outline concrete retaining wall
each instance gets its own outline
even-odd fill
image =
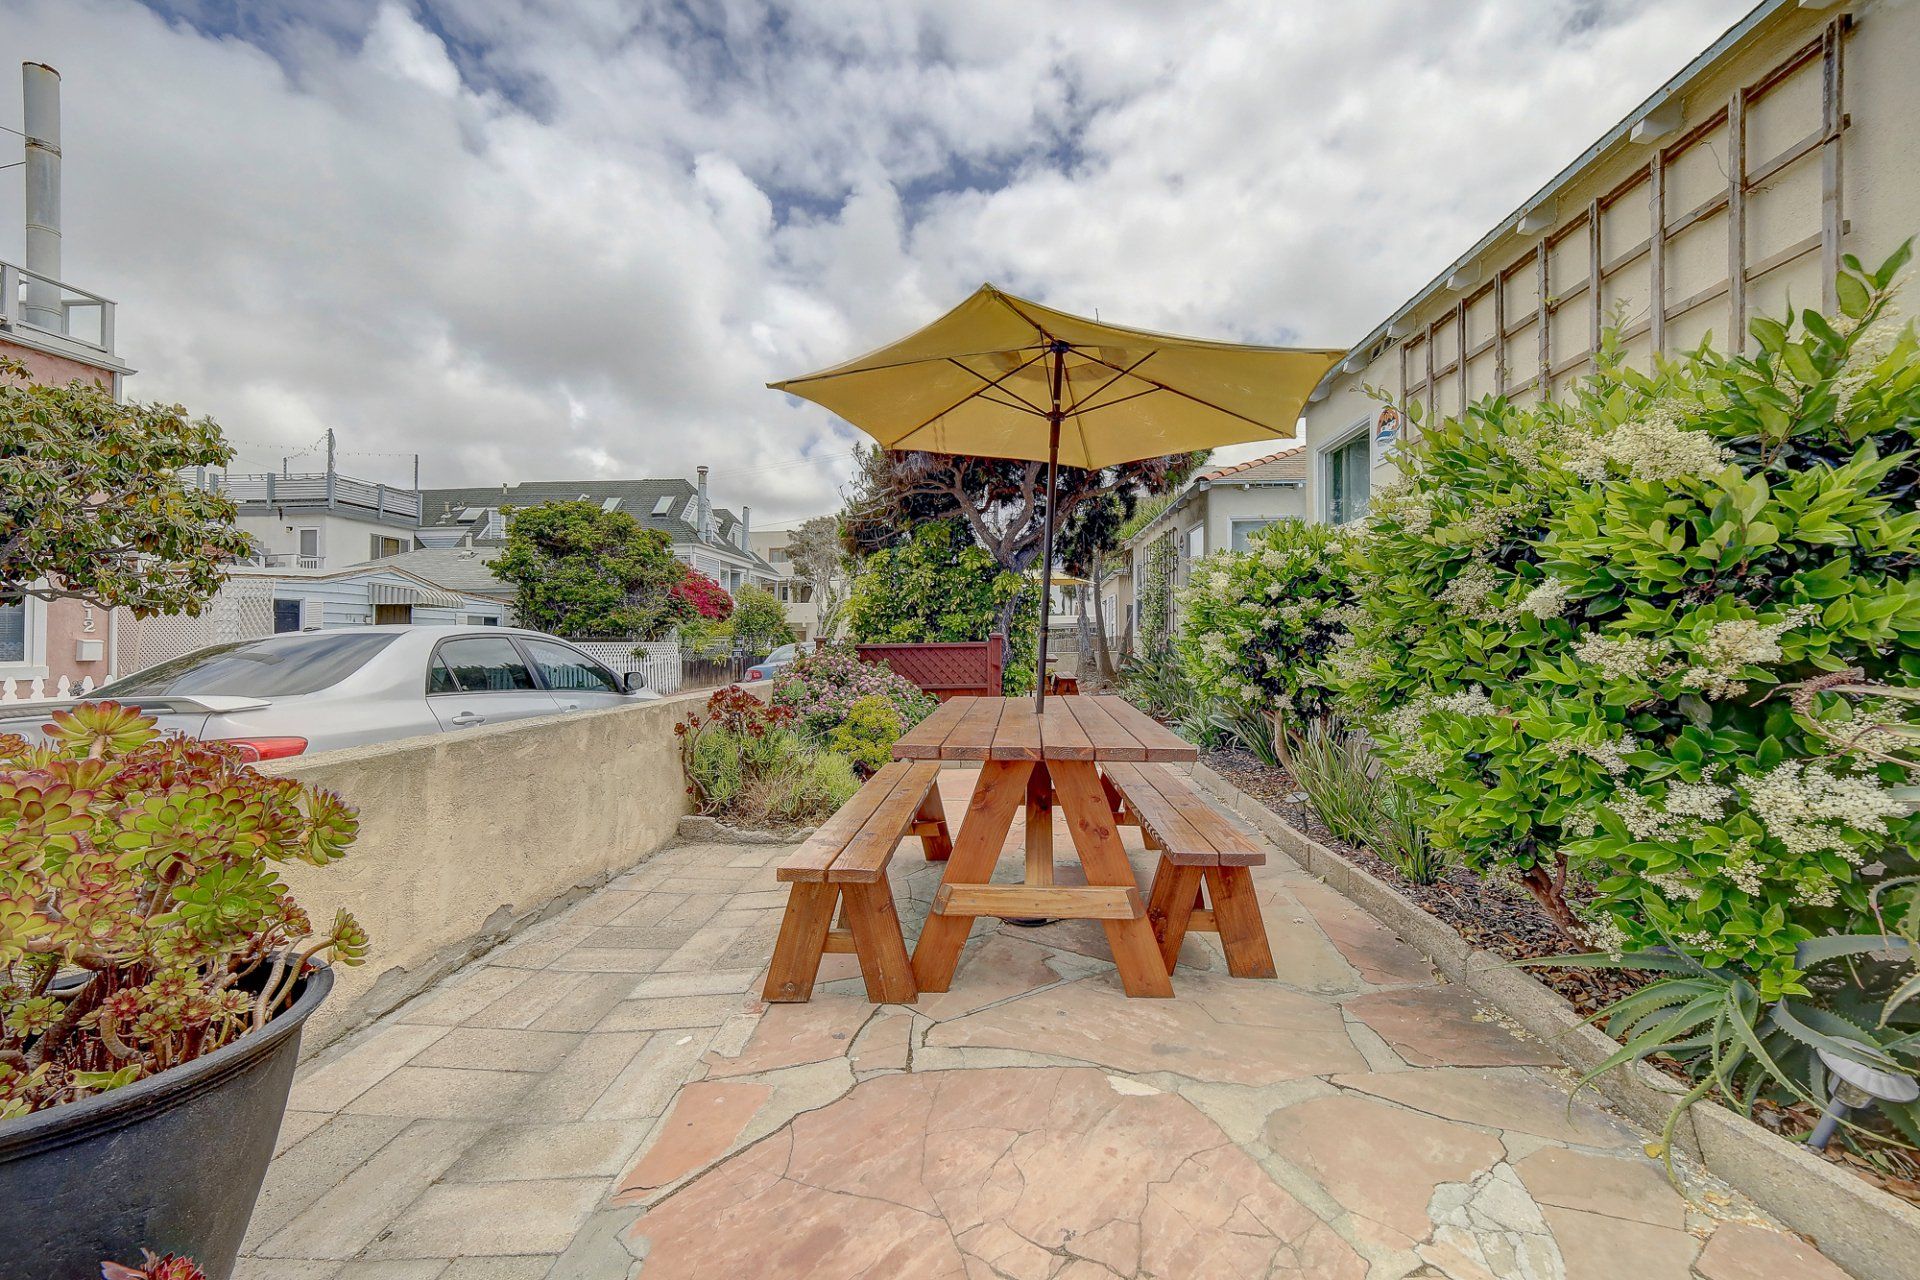
[[[1699,1102],[1678,1117],[1672,1145],[1813,1242],[1861,1280],[1912,1280],[1920,1253],[1920,1210],[1713,1102]],[[1194,777],[1309,873],[1322,879],[1425,954],[1450,981],[1470,989],[1548,1044],[1568,1066],[1585,1075],[1618,1049],[1618,1043],[1581,1019],[1570,1003],[1523,968],[1467,943],[1450,925],[1424,911],[1411,898],[1314,840],[1204,764],[1195,766]],[[1683,1090],[1673,1079],[1642,1063],[1596,1077],[1594,1086],[1644,1129],[1658,1134]]]
[[[373,937],[367,964],[337,971],[336,991],[307,1027],[302,1051],[308,1054],[398,1005],[463,962],[603,883],[675,838],[679,819],[689,808],[673,725],[705,698],[698,694],[598,712],[577,713],[322,753],[262,766],[337,791],[360,812],[360,838],[344,860],[323,869],[294,863],[282,875],[315,921],[329,920],[340,905],[353,912]]]

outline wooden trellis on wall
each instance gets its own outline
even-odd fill
[[[1422,401],[1429,417],[1457,412],[1488,392],[1520,397],[1551,392],[1566,378],[1590,365],[1607,324],[1619,323],[1621,342],[1633,353],[1666,353],[1694,345],[1705,309],[1722,302],[1725,327],[1711,326],[1724,348],[1743,349],[1755,285],[1818,253],[1822,308],[1831,311],[1846,225],[1842,203],[1842,141],[1850,122],[1843,108],[1842,57],[1852,19],[1842,14],[1794,52],[1651,155],[1646,163],[1577,212],[1399,344],[1402,399]],[[1795,120],[1811,120],[1811,128],[1769,148],[1775,133]],[[1701,280],[1699,266],[1710,259],[1718,280]],[[1723,226],[1724,256],[1709,234]],[[1809,232],[1788,239],[1781,226]]]

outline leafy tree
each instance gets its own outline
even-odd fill
[[[523,625],[564,635],[603,635],[654,638],[675,623],[693,615],[692,604],[673,591],[684,579],[684,567],[673,557],[666,534],[644,528],[633,516],[621,511],[606,511],[590,501],[554,501],[510,512],[506,548],[492,563],[493,574],[516,587],[515,611]]]
[[[103,608],[128,607],[138,616],[177,612],[195,614],[220,588],[224,564],[251,551],[250,539],[231,525],[236,509],[223,496],[185,484],[180,474],[189,468],[225,466],[233,456],[217,425],[208,418],[190,419],[180,406],[116,401],[102,386],[77,380],[63,387],[34,384],[24,364],[0,358],[0,604],[31,596],[42,600],[77,599]]]
[[[1096,664],[1103,682],[1113,682],[1115,669],[1107,638],[1107,624],[1104,614],[1103,591],[1107,561],[1122,541],[1121,533],[1139,506],[1138,493],[1131,489],[1104,493],[1082,502],[1056,536],[1056,553],[1064,570],[1087,580],[1092,599]]]
[[[903,545],[874,552],[861,563],[849,606],[850,629],[860,642],[982,642],[1012,618],[1013,625],[1004,672],[1004,691],[1012,695],[1032,689],[1037,627],[1037,602],[1026,578],[997,567],[987,550],[964,542],[964,534],[948,521],[922,524]]]
[[[840,521],[832,516],[820,516],[805,521],[795,530],[787,545],[787,553],[794,570],[794,578],[809,588],[819,616],[819,636],[831,640],[842,622],[849,589],[850,567],[849,558],[841,539]]]
[[[1049,505],[1053,504],[1060,530],[1066,528],[1083,504],[1116,495],[1126,502],[1179,485],[1206,458],[1201,452],[1146,459],[1098,469],[1059,468],[1056,497],[1048,492],[1046,464],[1027,461],[920,452],[892,452],[876,447],[863,454],[861,470],[842,520],[844,540],[856,556],[900,546],[926,521],[949,521],[963,528],[989,555],[993,563],[1014,574],[1024,573],[1042,555]],[[1014,599],[1009,596],[995,628],[1012,634]]]
[[[738,645],[757,655],[764,654],[774,648],[794,641],[795,636],[786,619],[784,608],[773,593],[764,588],[748,584],[740,587],[735,593],[731,624],[733,637]]]

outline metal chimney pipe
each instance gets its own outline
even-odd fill
[[[25,146],[25,230],[26,268],[53,281],[61,278],[61,176],[59,72],[39,62],[22,63]],[[28,324],[64,335],[66,326],[60,287],[28,276],[21,318]]]
[[[702,540],[712,540],[712,523],[708,484],[709,468],[705,465],[699,465],[697,469],[697,496],[695,525],[697,536]]]
[[[739,525],[739,546],[743,551],[750,550],[750,524],[751,510],[750,506],[742,505]]]

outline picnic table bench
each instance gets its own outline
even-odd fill
[[[894,762],[882,767],[777,870],[777,879],[792,886],[763,993],[768,1002],[793,1002],[809,1000],[823,953],[855,953],[870,999],[876,1002],[912,1002],[918,995],[887,877],[887,867],[901,839],[917,834],[927,860],[945,860],[953,846],[937,790],[938,764],[927,762]],[[842,912],[841,926],[831,926],[836,904]]]

